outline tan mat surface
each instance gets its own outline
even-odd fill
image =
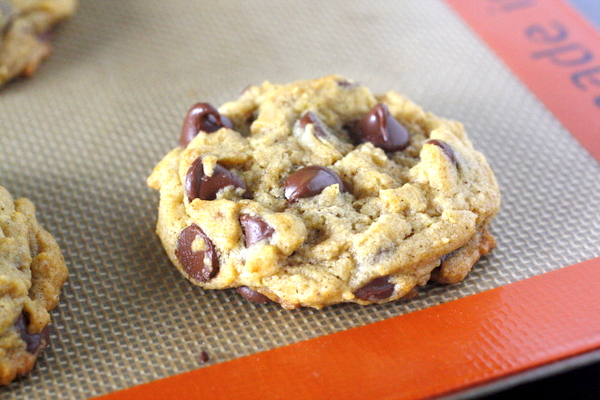
[[[52,342],[30,375],[0,390],[2,399],[83,399],[212,364],[417,310],[592,258],[600,255],[600,166],[442,1],[278,1],[244,2],[142,1],[82,0],[77,16],[57,30],[54,54],[32,80],[17,80],[0,91],[0,183],[16,196],[27,196],[38,206],[38,218],[61,244],[70,272],[59,307],[54,311]],[[493,253],[481,261],[463,284],[427,287],[417,299],[378,306],[338,305],[319,311],[308,309],[287,311],[274,304],[256,305],[243,300],[235,291],[209,292],[192,286],[171,266],[154,232],[158,195],[144,183],[156,162],[177,143],[181,124],[187,110],[195,101],[207,101],[216,105],[236,97],[247,84],[268,80],[277,83],[320,76],[336,72],[361,81],[375,92],[395,89],[438,115],[463,121],[474,144],[487,156],[498,177],[503,196],[502,209],[491,228],[499,243]],[[210,354],[210,362],[202,365],[199,355],[203,349]]]

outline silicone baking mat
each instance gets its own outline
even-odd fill
[[[0,91],[0,183],[16,196],[29,197],[36,205],[40,222],[58,239],[71,272],[58,307],[53,313],[52,342],[29,375],[0,390],[2,399],[85,399],[194,370],[208,370],[227,361],[403,315],[480,293],[600,256],[600,165],[538,96],[444,1],[362,1],[244,2],[140,1],[82,0],[77,15],[56,31],[54,53],[33,79],[15,81]],[[310,309],[284,310],[275,304],[256,305],[242,299],[235,291],[206,291],[191,285],[171,266],[154,232],[158,195],[144,184],[147,176],[163,155],[176,145],[182,120],[191,104],[201,100],[217,105],[236,97],[247,84],[268,80],[279,84],[333,73],[359,80],[378,94],[393,89],[408,96],[427,110],[463,122],[472,141],[488,158],[499,180],[503,198],[502,209],[491,228],[498,241],[497,248],[478,263],[465,282],[450,286],[428,286],[416,299],[375,306],[337,305],[319,311]],[[496,8],[512,2],[487,1]],[[202,350],[209,354],[209,362],[201,362]]]

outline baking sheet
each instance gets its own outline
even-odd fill
[[[14,82],[0,91],[0,183],[16,196],[29,197],[38,207],[38,219],[58,240],[71,271],[59,307],[54,311],[52,342],[31,374],[0,390],[3,399],[87,398],[250,354],[418,310],[600,256],[599,165],[485,45],[440,1],[368,1],[244,2],[136,1],[82,0],[77,16],[57,30],[54,54],[33,79]],[[154,232],[158,194],[145,186],[146,177],[164,154],[177,144],[181,124],[189,105],[201,100],[217,105],[236,97],[247,84],[269,80],[275,84],[339,73],[358,80],[379,93],[392,89],[405,94],[430,112],[463,122],[474,144],[486,155],[498,177],[503,197],[502,209],[491,228],[499,243],[493,253],[480,261],[466,280],[458,285],[427,287],[417,299],[376,306],[339,305],[320,310],[284,310],[275,304],[255,305],[244,300],[232,290],[217,292],[192,287],[170,264]],[[210,354],[210,362],[202,364],[199,356],[202,349]]]

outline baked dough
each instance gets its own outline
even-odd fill
[[[501,205],[498,184],[484,156],[474,149],[460,123],[443,119],[425,111],[405,97],[392,91],[374,96],[365,86],[338,75],[280,85],[268,83],[248,87],[239,98],[216,109],[207,103],[194,104],[185,119],[179,145],[163,157],[148,179],[149,186],[160,191],[157,232],[171,261],[190,282],[207,289],[235,288],[247,299],[258,302],[276,301],[286,308],[305,306],[317,308],[341,302],[365,304],[389,302],[415,293],[414,289],[431,281],[454,283],[464,279],[480,256],[490,251],[496,244],[487,227]]]

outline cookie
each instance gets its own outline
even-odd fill
[[[328,76],[279,86],[268,82],[247,88],[238,99],[216,108],[206,103],[194,104],[185,118],[179,143],[155,168],[146,182],[160,193],[157,232],[171,261],[189,281],[206,289],[236,288],[244,298],[261,303],[274,301],[289,309],[301,306],[318,308],[337,303],[352,302],[364,305],[392,301],[415,293],[415,288],[432,281],[450,284],[463,280],[477,260],[496,245],[487,227],[500,207],[498,184],[484,156],[473,148],[461,124],[428,113],[402,95],[392,92],[375,96],[367,87],[340,76]]]
[[[60,250],[54,238],[37,223],[34,205],[27,198],[14,201],[6,189],[0,186],[0,376],[0,384],[5,385],[11,382],[16,376],[25,374],[31,370],[37,358],[43,351],[49,341],[50,312],[58,303],[60,291],[67,277],[67,268]]]
[[[49,56],[51,49],[48,33],[56,23],[70,16],[74,13],[77,2],[76,0],[0,0],[0,86],[13,78],[20,76],[32,76],[42,61]]]

